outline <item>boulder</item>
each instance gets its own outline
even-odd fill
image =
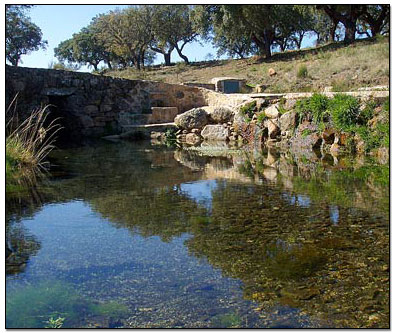
[[[231,109],[224,107],[217,107],[211,112],[210,116],[214,123],[226,123],[232,121],[233,121],[234,115],[234,114]]]
[[[188,144],[194,145],[199,143],[203,140],[201,138],[198,134],[192,133],[188,133],[185,138],[185,142]]]
[[[323,140],[320,134],[317,133],[317,125],[305,122],[298,126],[297,134],[292,138],[291,137],[291,142],[292,148],[300,150],[301,149],[303,150],[320,149]]]
[[[298,114],[294,111],[291,111],[284,113],[280,118],[279,122],[280,124],[281,133],[284,133],[293,129],[297,127],[298,123]]]
[[[224,141],[228,139],[230,132],[229,134],[229,129],[222,125],[206,125],[203,130],[202,129],[201,135],[205,140],[216,141]]]
[[[269,139],[274,139],[281,133],[280,128],[277,121],[272,119],[266,119],[264,122],[264,127],[267,127],[268,131],[268,135]]]
[[[274,104],[265,109],[265,114],[268,118],[275,119],[279,117],[280,116],[280,112],[278,110],[279,106],[278,103],[276,104]]]
[[[268,73],[269,76],[273,76],[277,74],[277,73],[273,68],[269,68]]]
[[[175,124],[180,128],[189,130],[195,128],[201,128],[205,126],[208,122],[208,114],[204,109],[200,108],[195,108],[190,110],[176,116],[174,120]]]

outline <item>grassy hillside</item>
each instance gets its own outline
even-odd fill
[[[189,65],[178,63],[174,66],[162,67],[158,66],[147,68],[143,71],[137,71],[131,68],[125,70],[107,72],[105,75],[134,79],[142,79],[174,83],[192,82],[209,83],[213,77],[228,76],[247,79],[247,83],[252,86],[259,84],[266,86],[264,92],[314,91],[318,91],[327,86],[333,86],[335,91],[342,91],[351,90],[361,87],[389,84],[389,41],[387,37],[382,37],[377,40],[361,40],[350,46],[345,46],[341,43],[336,43],[314,48],[275,54],[269,62],[255,57],[239,60],[229,60],[194,63]],[[271,67],[276,71],[275,75],[270,76],[268,71]]]

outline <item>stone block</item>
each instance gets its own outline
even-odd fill
[[[152,115],[150,121],[152,123],[164,123],[173,122],[178,113],[178,108],[176,107],[151,107]]]
[[[201,135],[205,140],[220,141],[224,141],[228,140],[229,134],[229,129],[222,125],[206,125],[203,129],[201,133]]]

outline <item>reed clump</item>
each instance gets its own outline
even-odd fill
[[[23,178],[23,174],[32,174],[36,170],[45,169],[48,167],[47,156],[54,147],[57,132],[62,128],[56,119],[49,122],[46,121],[49,113],[48,106],[43,106],[33,110],[27,118],[19,123],[18,114],[16,110],[17,101],[17,95],[10,104],[7,110],[8,120],[6,124],[6,172],[7,180],[14,180],[18,178]]]

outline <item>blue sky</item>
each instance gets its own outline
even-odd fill
[[[43,39],[48,41],[48,45],[47,50],[41,50],[33,52],[31,54],[22,56],[22,62],[21,66],[28,67],[48,68],[48,64],[52,61],[56,61],[53,50],[62,41],[71,37],[73,33],[77,32],[83,27],[88,25],[93,17],[99,14],[107,12],[116,8],[124,8],[128,5],[37,5],[30,10],[29,15],[32,21],[41,28],[43,35]],[[195,42],[184,47],[184,52],[191,61],[205,60],[206,55],[209,53],[216,55],[215,49],[209,44],[202,46],[199,43]],[[177,53],[173,51],[172,56],[172,62],[181,61]],[[156,59],[156,63],[163,63],[163,55],[158,55]]]

